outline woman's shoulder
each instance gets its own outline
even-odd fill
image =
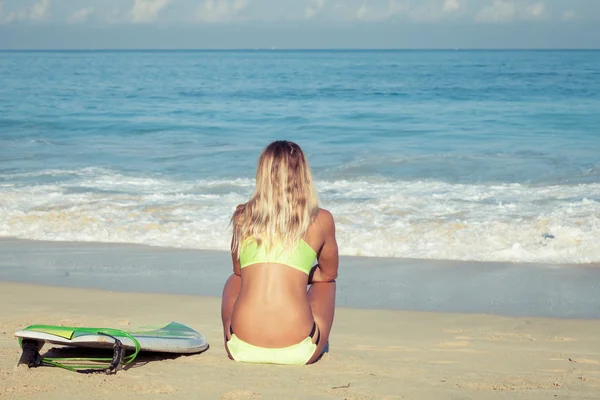
[[[329,210],[319,207],[316,211],[317,217],[324,218],[333,218],[333,216],[331,212]]]
[[[315,213],[315,221],[318,225],[323,226],[329,226],[333,224],[334,224],[334,218],[331,212],[327,210],[319,207]]]

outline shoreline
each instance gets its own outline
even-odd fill
[[[596,265],[570,265],[416,260],[341,256],[337,301],[338,306],[351,308],[502,315],[511,316],[580,319],[600,319],[600,268]],[[2,238],[0,242],[0,281],[28,283],[52,286],[96,289],[135,293],[160,293],[220,297],[224,282],[231,272],[231,261],[228,252],[157,247],[133,244],[119,244],[76,242],[47,242]]]
[[[414,262],[415,263],[429,263],[434,264],[438,263],[447,264],[477,264],[543,266],[550,268],[554,267],[558,268],[562,267],[579,268],[577,267],[590,268],[596,268],[600,269],[600,262],[572,263],[554,263],[523,261],[498,261],[476,260],[445,259],[439,258],[421,258],[378,256],[348,255],[340,255],[340,259],[350,259],[369,260],[375,262],[379,260],[386,264],[395,261],[402,263]],[[130,248],[184,252],[216,253],[225,254],[229,254],[226,250],[208,249],[202,249],[186,247],[178,247],[162,245],[156,245],[141,243],[117,242],[91,241],[53,240],[40,240],[36,239],[20,238],[12,236],[0,236],[0,246],[4,246],[8,243],[39,243],[51,245],[54,244],[61,244],[69,247],[84,246],[96,247],[100,248],[104,246],[127,249]]]
[[[386,310],[337,309],[329,350],[319,362],[311,366],[293,367],[236,363],[227,358],[222,341],[219,299],[196,296],[115,292],[0,282],[0,302],[5,305],[0,311],[0,398],[20,399],[78,399],[83,392],[92,398],[117,400],[159,398],[170,395],[180,398],[198,398],[230,400],[257,399],[432,399],[531,399],[566,398],[593,399],[600,389],[600,320],[571,320],[567,323],[560,319],[508,317],[485,315]],[[134,367],[118,372],[115,376],[78,374],[56,368],[43,367],[30,369],[24,366],[15,367],[21,353],[13,332],[35,323],[63,325],[113,327],[121,329],[176,320],[204,333],[209,343],[209,350],[198,355],[176,357],[144,356]]]

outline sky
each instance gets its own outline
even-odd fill
[[[0,49],[170,49],[261,48],[545,48],[600,48],[600,0],[0,0]]]

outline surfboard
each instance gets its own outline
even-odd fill
[[[103,328],[89,328],[43,325],[33,325],[15,333],[16,337],[22,340],[32,340],[42,343],[47,343],[65,346],[71,346],[95,348],[112,348],[114,344],[114,338],[98,332],[107,332],[117,337],[126,349],[135,349],[136,345],[130,337],[119,335],[118,332],[125,332],[138,342],[141,351],[183,354],[191,354],[203,352],[208,348],[208,343],[203,334],[183,324],[176,322],[171,322],[166,324],[147,326],[124,330],[118,330]]]

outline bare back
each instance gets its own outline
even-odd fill
[[[241,288],[233,309],[231,325],[239,338],[253,345],[268,348],[277,348],[289,346],[298,343],[309,335],[315,321],[307,293],[308,274],[284,264],[268,263],[259,263],[240,268],[239,259],[235,253],[233,257],[234,273],[241,276]],[[305,235],[304,240],[317,254],[318,265],[314,274],[315,282],[333,281],[337,278],[338,262],[338,253],[333,218],[329,212],[321,209]]]

